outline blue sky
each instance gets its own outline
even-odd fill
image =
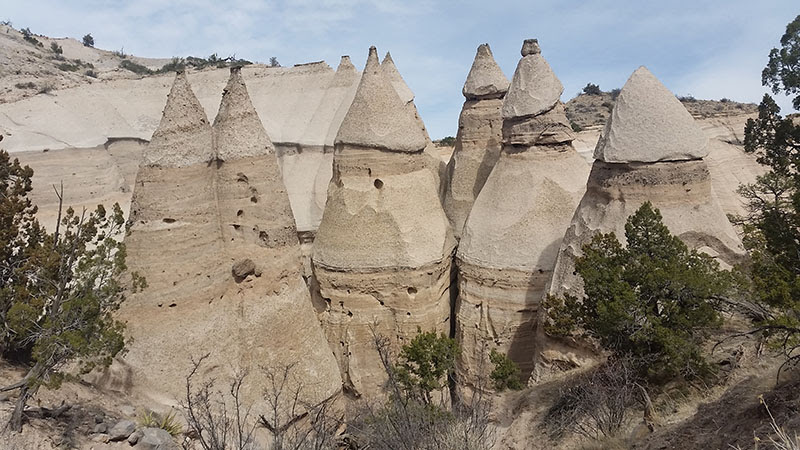
[[[634,68],[644,64],[676,94],[715,99],[758,102],[765,91],[759,80],[770,49],[778,45],[787,23],[800,13],[798,0],[643,1],[639,0],[554,1],[335,0],[1,0],[0,20],[11,20],[16,28],[29,27],[33,32],[55,37],[79,37],[91,32],[98,47],[149,57],[232,55],[264,63],[273,55],[284,65],[324,59],[335,68],[340,56],[348,53],[359,68],[363,67],[369,45],[376,45],[381,54],[389,50],[406,81],[416,95],[416,104],[433,138],[455,135],[462,101],[461,89],[478,45],[488,41],[501,68],[511,79],[523,39],[538,38],[545,56],[565,86],[563,101],[570,99],[589,81],[606,90],[622,86]],[[786,113],[791,104],[785,99],[779,100]]]

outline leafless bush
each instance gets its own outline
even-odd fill
[[[199,370],[203,362],[210,354],[207,354],[197,360],[192,359],[192,368],[186,379],[186,398],[183,407],[185,411],[189,428],[197,439],[204,450],[224,450],[234,448],[240,450],[254,450],[253,436],[257,422],[251,418],[250,407],[243,405],[241,393],[242,384],[249,373],[245,371],[237,371],[232,378],[228,395],[232,408],[227,405],[226,396],[215,389],[216,380],[212,379],[205,381],[197,388],[192,385],[193,379]]]
[[[614,438],[630,421],[629,408],[640,402],[645,406],[645,417],[650,417],[652,408],[646,390],[639,382],[635,363],[629,358],[612,359],[590,373],[583,376],[562,391],[558,399],[548,412],[543,422],[553,437],[560,437],[571,432],[580,434],[591,439]]]
[[[269,409],[259,416],[259,423],[270,432],[273,438],[272,450],[323,450],[333,448],[335,443],[335,435],[341,421],[334,418],[332,408],[333,398],[326,399],[316,404],[312,404],[305,400],[306,388],[303,382],[294,375],[295,363],[277,368],[261,367],[266,383],[263,393]]]
[[[261,367],[264,381],[263,396],[267,406],[265,411],[259,413],[253,412],[253,405],[245,401],[241,390],[249,372],[238,369],[231,379],[227,395],[215,389],[216,379],[210,379],[197,386],[193,386],[193,379],[209,354],[197,360],[192,360],[192,369],[186,379],[186,398],[183,406],[191,433],[204,450],[258,450],[262,448],[254,440],[256,428],[262,427],[268,431],[272,438],[271,450],[324,450],[334,448],[335,434],[341,421],[334,418],[332,412],[333,397],[312,405],[306,398],[305,386],[294,374],[295,363],[279,367]]]

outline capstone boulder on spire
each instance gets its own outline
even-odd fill
[[[510,119],[537,115],[550,110],[560,101],[560,97],[563,91],[563,86],[541,54],[537,40],[529,39],[524,42],[521,53],[523,57],[519,62],[513,76],[510,88],[505,97],[502,112],[503,119]]]
[[[477,50],[475,58],[462,90],[463,95],[468,99],[502,98],[509,89],[509,81],[495,61],[488,43],[480,45]]]
[[[671,161],[700,159],[708,155],[707,138],[691,115],[676,97],[646,68],[646,67],[641,66],[632,74],[619,93],[610,117],[594,151],[595,160],[611,163]]]

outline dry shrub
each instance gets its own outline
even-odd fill
[[[643,385],[639,383],[637,375],[637,365],[629,358],[611,359],[591,372],[580,376],[575,382],[563,389],[555,404],[549,409],[543,423],[552,437],[559,438],[570,433],[577,433],[590,439],[601,440],[614,439],[630,422],[629,409],[638,403],[646,404],[646,412],[651,410],[649,398]]]

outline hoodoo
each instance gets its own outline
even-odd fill
[[[665,224],[691,248],[699,249],[719,258],[722,263],[735,264],[743,252],[740,241],[712,191],[708,168],[703,158],[708,154],[706,137],[679,100],[643,65],[633,73],[620,92],[610,118],[595,148],[593,164],[585,195],[577,209],[561,246],[555,271],[549,291],[555,295],[571,294],[582,295],[582,280],[574,273],[574,260],[583,245],[589,242],[594,234],[613,232],[623,240],[625,220],[647,200],[660,210]]]
[[[502,148],[502,118],[500,112],[504,97],[509,87],[509,81],[495,61],[488,44],[481,44],[478,48],[475,58],[462,90],[465,100],[459,119],[459,125],[454,151],[447,166],[443,206],[452,225],[455,236],[459,238],[465,221],[477,197],[498,159]]]
[[[712,188],[708,167],[703,159],[708,154],[706,137],[689,113],[670,91],[643,66],[633,73],[622,89],[594,152],[595,158],[584,195],[564,236],[548,292],[557,297],[569,294],[580,298],[583,294],[583,281],[574,270],[575,259],[582,254],[581,248],[597,234],[613,232],[624,242],[626,220],[647,200],[660,210],[665,225],[691,248],[698,249],[718,258],[724,264],[734,265],[744,253],[739,238],[719,205]],[[567,367],[581,364],[580,351],[569,353],[578,349],[545,335],[543,330],[538,330],[537,349],[534,353],[535,379],[544,380],[566,367],[557,361],[565,358],[571,362]]]
[[[449,331],[451,258],[455,242],[446,217],[439,202],[434,177],[426,165],[423,151],[428,141],[419,120],[400,98],[389,80],[381,71],[376,50],[372,47],[354,99],[336,136],[333,175],[329,188],[327,203],[312,253],[314,272],[326,305],[320,316],[330,345],[338,360],[345,387],[354,395],[377,393],[386,377],[373,344],[371,327],[397,344],[416,334],[418,329]]]
[[[165,242],[134,242],[136,249],[148,244],[149,253],[170,260],[175,267],[183,267],[204,260],[219,270],[206,276],[183,275],[188,283],[209,280],[214,289],[196,289],[183,301],[176,301],[173,293],[169,305],[148,305],[140,300],[166,298],[159,285],[147,287],[136,306],[125,314],[135,341],[128,358],[135,358],[135,367],[149,367],[155,391],[176,398],[180,397],[189,357],[209,353],[208,364],[215,371],[230,367],[256,370],[260,367],[282,368],[294,364],[308,386],[314,386],[303,394],[310,403],[333,396],[342,387],[337,367],[315,315],[301,272],[299,244],[286,190],[282,183],[274,148],[250,100],[239,68],[233,68],[212,128],[204,127],[213,161],[201,163],[210,170],[212,207],[206,209],[214,226],[205,231],[215,237],[216,247],[199,257],[183,254]],[[175,197],[161,195],[153,204],[171,205]],[[256,385],[246,388],[249,398],[258,399],[260,394]],[[158,327],[142,326],[145,318],[158,323]],[[174,273],[172,283],[184,281]],[[176,363],[176,358],[186,358],[186,364]],[[129,237],[136,235],[134,226]]]
[[[464,226],[457,256],[460,289],[456,310],[456,333],[463,350],[458,367],[460,380],[467,386],[475,387],[490,366],[484,359],[492,349],[508,355],[520,366],[524,375],[532,370],[531,356],[534,346],[534,329],[538,309],[553,269],[561,240],[582,194],[589,167],[572,146],[573,135],[560,100],[563,87],[542,55],[536,40],[526,40],[522,49],[522,55],[501,108],[503,148],[500,157],[477,198]]]
[[[216,348],[219,339],[225,335],[225,324],[205,329],[194,323],[186,315],[208,307],[209,301],[219,299],[226,289],[226,267],[218,261],[223,246],[216,200],[214,153],[211,127],[183,72],[179,72],[168,96],[161,121],[143,155],[135,182],[126,243],[129,269],[145,276],[148,285],[143,292],[133,295],[122,304],[120,315],[127,323],[127,330],[134,340],[125,358],[132,369],[134,386],[147,386],[143,391],[178,396],[189,361],[178,365],[175,358],[188,358],[190,354],[199,356]]]

